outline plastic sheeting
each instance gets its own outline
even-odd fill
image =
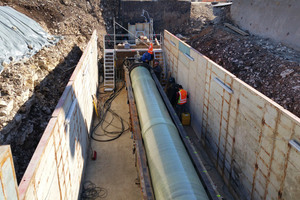
[[[2,72],[4,63],[9,63],[12,61],[16,61],[20,60],[24,58],[28,58],[36,53],[45,46],[52,45],[56,44],[59,40],[59,37],[55,37],[51,35],[44,31],[42,27],[36,22],[30,18],[8,6],[0,6],[0,73]]]

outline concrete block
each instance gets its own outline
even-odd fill
[[[270,182],[274,187],[278,192],[280,190],[280,186],[282,178],[282,176],[274,173],[272,171],[270,174],[270,179],[269,177]]]
[[[282,176],[283,175],[282,173],[284,170],[285,166],[285,162],[286,156],[281,152],[276,149],[274,151],[274,156],[273,154],[274,159],[272,163],[271,168],[272,172],[278,175],[278,176]]]
[[[58,117],[58,115],[62,112],[67,113],[68,110],[70,106],[70,99],[73,98],[74,98],[73,95],[72,86],[73,88],[73,81],[69,81],[66,87],[66,88],[63,93],[53,113],[52,112],[52,117]]]
[[[285,113],[282,113],[280,117],[280,122],[281,126],[287,129],[291,128],[293,124],[293,118],[291,118],[291,116]]]
[[[19,199],[18,189],[15,172],[13,162],[11,150],[9,145],[2,145],[4,146],[0,146],[0,162],[1,160],[0,173],[1,189],[0,198],[5,199]]]
[[[241,80],[237,78],[233,78],[232,87],[231,87],[233,90],[235,95],[240,94],[241,94],[241,89],[242,91],[241,87],[244,85],[242,85],[242,81]]]
[[[226,129],[227,125],[227,123],[223,118],[222,122],[221,131],[222,138],[223,136],[225,138],[227,134],[227,127]]]
[[[217,78],[219,79],[223,82],[225,82],[225,72],[221,70],[220,69],[220,68],[215,67],[215,66],[209,59],[208,64],[209,65],[211,65],[212,69],[212,73],[213,77],[212,78],[218,77]]]
[[[224,90],[216,81],[212,80],[211,81],[211,85],[210,88],[212,92],[212,89],[215,93],[221,96],[223,96],[224,92]]]
[[[271,159],[270,154],[267,154],[265,150],[262,148],[261,148],[259,152],[259,157],[257,158],[261,159],[265,166],[266,164],[267,168],[269,167],[270,159]]]
[[[259,194],[263,196],[264,194],[265,188],[267,183],[267,179],[266,175],[263,174],[259,168],[256,172],[255,185],[255,189]]]
[[[267,137],[263,137],[261,140],[261,146],[264,151],[269,155],[271,155],[272,151],[273,145],[272,139],[271,139]]]
[[[269,183],[268,187],[267,191],[268,189],[267,197],[266,195],[266,199],[276,199],[278,198],[278,194],[279,190],[276,189],[272,184],[273,183]]]
[[[27,190],[25,195],[24,198],[24,199],[28,200],[26,199],[30,200],[28,199],[32,200],[30,199],[34,200],[37,200],[38,199],[36,195],[36,192],[34,187],[29,187],[28,190]]]
[[[266,164],[269,164],[267,163],[263,160],[260,158],[257,160],[258,169],[261,171],[262,176],[267,176],[269,171],[269,169]]]
[[[0,199],[5,199],[3,188],[1,188],[0,191]],[[1,178],[0,180],[0,184],[3,185]]]
[[[268,126],[272,129],[274,130],[275,128],[278,115],[278,111],[273,107],[268,105],[266,105],[266,111],[264,115],[264,120],[267,126]]]
[[[204,57],[199,55],[198,58],[198,68],[197,75],[203,79],[205,80],[206,79],[206,75],[205,77],[207,68],[207,62],[208,62]]]
[[[225,117],[227,119],[229,112],[229,104],[224,101],[223,104],[223,117]]]
[[[253,195],[253,199],[263,199],[263,196],[259,194],[256,190],[254,190]]]
[[[295,166],[291,163],[288,163],[286,177],[284,181],[283,196],[284,199],[297,199],[300,195],[300,184],[299,186],[300,178],[300,170],[299,166]]]
[[[293,125],[292,121],[291,121],[283,115],[281,115],[280,120],[280,121],[277,128],[278,136],[279,138],[283,138],[282,139],[287,141],[290,140],[292,133]]]
[[[265,124],[262,128],[262,137],[266,139],[271,139],[271,140],[275,139],[275,130],[266,125]]]
[[[229,171],[225,168],[224,171],[224,176],[226,180],[229,180],[230,179],[230,175]]]
[[[296,138],[299,142],[300,140],[300,125],[296,124],[294,127],[294,131],[295,135],[294,133],[294,138]]]
[[[249,115],[245,117],[249,117],[248,116],[252,119],[256,121],[258,121],[255,119],[259,118],[259,122],[258,123],[260,127],[262,122],[262,120],[261,122],[264,113],[262,109],[255,106],[255,103],[251,103],[253,102],[247,97],[243,95],[240,95],[240,105],[239,109],[243,111],[243,115],[247,115],[247,114]]]
[[[224,95],[224,99],[228,102],[230,102],[231,94],[227,92],[225,92]]]
[[[285,156],[286,156],[288,149],[288,144],[289,140],[287,140],[277,139],[275,142],[276,150],[280,152]]]
[[[289,166],[290,164],[292,165],[300,171],[300,154],[295,148],[291,147],[289,158]]]
[[[51,186],[49,190],[50,192],[47,194],[46,199],[50,200],[55,199],[62,199],[62,196],[61,195],[58,181],[57,176],[53,176],[53,180],[51,180]]]
[[[243,185],[239,186],[244,188],[244,192],[247,193],[244,195],[248,196],[252,196],[249,194],[251,194],[252,182],[251,184],[252,180],[247,179],[249,178],[244,178],[241,180],[242,184]]]
[[[170,40],[170,37],[171,33],[169,31],[165,30],[164,31],[164,40]]]
[[[265,96],[260,93],[256,90],[248,85],[244,84],[246,83],[241,82],[242,86],[241,86],[240,90],[243,96],[245,96],[250,102],[254,107],[254,105],[256,106],[260,109],[262,109],[266,103],[264,98]]]

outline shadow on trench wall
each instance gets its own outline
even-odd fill
[[[82,54],[81,49],[75,45],[62,62],[51,71],[39,84],[35,86],[32,96],[22,105],[12,120],[1,130],[0,134],[4,136],[0,144],[7,144],[11,145],[17,179],[18,183],[19,183],[37,146],[44,131],[51,117],[51,115],[59,99],[62,94],[69,79],[73,71],[73,67],[77,64]]]

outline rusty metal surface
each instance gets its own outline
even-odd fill
[[[148,167],[147,162],[146,154],[144,148],[141,133],[141,131],[138,118],[138,114],[136,108],[134,97],[128,70],[124,67],[125,73],[125,78],[127,91],[128,95],[128,99],[130,114],[131,128],[134,135],[135,147],[135,151],[137,159],[136,161],[137,163],[137,167],[139,175],[141,188],[143,196],[143,199],[147,199],[152,200],[150,199],[155,199],[152,186]]]
[[[170,102],[157,78],[152,70],[151,69],[151,74],[166,106],[173,121],[177,128],[181,138],[194,165],[197,173],[204,187],[207,192],[208,197],[212,200],[218,200],[222,199],[209,176],[206,172],[206,169],[203,164],[195,148],[191,142],[180,121],[175,111]]]

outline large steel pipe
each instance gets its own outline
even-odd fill
[[[172,121],[149,71],[144,67],[137,67],[132,70],[130,75],[139,117],[146,152],[156,200],[165,200],[170,199],[175,200],[192,200],[196,199],[200,200],[209,199],[203,187],[195,170],[183,144],[176,128]]]

